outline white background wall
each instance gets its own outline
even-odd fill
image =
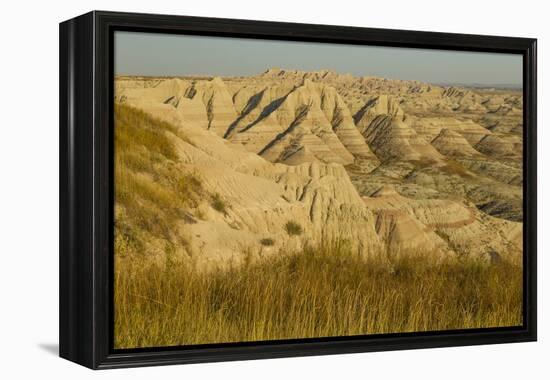
[[[491,379],[549,378],[548,282],[544,276],[550,273],[546,256],[550,243],[548,231],[550,204],[544,195],[550,191],[550,134],[547,129],[550,122],[546,108],[548,104],[550,31],[543,1],[446,1],[398,0],[372,2],[363,0],[304,1],[292,0],[224,0],[167,1],[159,0],[89,1],[54,2],[17,0],[3,2],[0,25],[0,176],[0,377],[6,379],[39,378],[83,379],[92,377],[137,379],[202,378],[244,379],[351,378]],[[539,325],[539,343],[516,344],[284,359],[93,372],[56,357],[58,330],[58,33],[58,22],[94,9],[251,19],[433,31],[535,37],[539,39],[539,144]]]

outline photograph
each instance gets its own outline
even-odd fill
[[[512,4],[466,0],[450,5],[437,0],[370,2],[343,0],[330,4],[283,0],[267,3],[247,0],[155,1],[138,0],[58,2],[21,1],[5,3],[2,29],[3,115],[1,133],[3,244],[0,379],[110,380],[233,380],[332,380],[360,373],[360,378],[418,380],[550,380],[550,343],[548,266],[550,202],[543,194],[550,193],[550,130],[543,127],[550,122],[550,76],[543,73],[550,50],[550,24],[542,1],[528,0]]]
[[[230,37],[116,30],[113,39],[113,282],[113,349],[135,349],[468,330],[523,327],[524,307],[523,54]]]

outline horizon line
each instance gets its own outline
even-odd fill
[[[193,74],[137,74],[115,73],[113,77],[132,77],[155,78],[225,78],[229,79],[234,78],[243,78],[260,76],[274,69],[296,73],[320,73],[324,72],[337,74],[342,76],[347,75],[357,78],[368,78],[407,82],[416,82],[424,84],[439,86],[443,87],[448,86],[488,88],[496,87],[500,88],[523,89],[523,83],[491,83],[469,82],[451,82],[440,82],[436,81],[432,82],[418,79],[406,79],[385,77],[374,75],[357,75],[347,72],[341,72],[331,69],[310,70],[290,69],[284,69],[271,67],[262,71],[253,74],[245,75],[223,75],[199,73]]]

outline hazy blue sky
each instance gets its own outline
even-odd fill
[[[218,76],[255,75],[273,67],[284,69],[313,70],[329,69],[342,73],[349,73],[359,76],[376,76],[394,79],[417,80],[434,83],[493,84],[503,84],[522,85],[522,55],[511,54],[445,51],[441,50],[413,49],[296,42],[175,35],[131,32],[115,32],[115,73],[127,75],[213,75]]]

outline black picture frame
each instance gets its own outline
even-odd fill
[[[394,30],[242,20],[93,11],[60,24],[60,289],[60,356],[93,369],[316,355],[468,345],[535,341],[537,334],[536,243],[537,223],[536,138],[537,107],[536,100],[536,39]],[[112,350],[113,196],[113,34],[115,30],[252,38],[383,46],[508,53],[518,53],[523,55],[524,137],[523,141],[524,193],[523,201],[524,211],[524,248],[523,327],[458,330],[454,331],[379,335],[211,345],[154,349]]]

